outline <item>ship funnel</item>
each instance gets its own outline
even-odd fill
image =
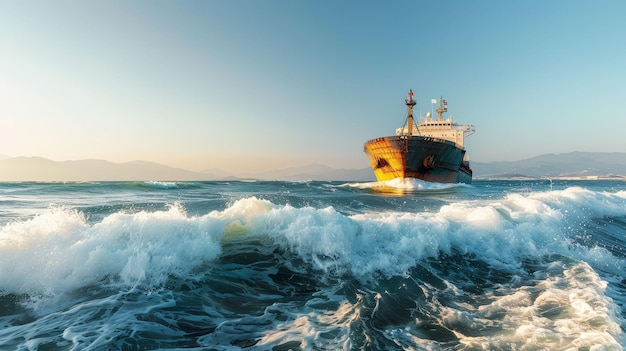
[[[427,112],[426,117],[427,121],[430,121],[431,119],[431,112]]]

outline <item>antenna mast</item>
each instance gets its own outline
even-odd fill
[[[413,108],[416,104],[415,100],[412,98],[414,98],[414,94],[411,88],[410,91],[407,96],[405,100],[405,102],[408,107],[408,115],[407,119],[408,127],[408,137],[410,138],[412,135],[413,123],[414,125],[413,116]]]
[[[440,96],[439,101],[438,107],[436,111],[437,111],[438,115],[438,121],[443,121],[443,113],[446,112],[447,112],[447,101],[443,100],[442,96]]]

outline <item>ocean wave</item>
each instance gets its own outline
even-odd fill
[[[424,181],[420,179],[410,178],[398,178],[387,181],[355,183],[345,183],[340,186],[362,189],[369,189],[383,192],[404,194],[403,193],[436,191],[467,187],[471,187],[471,185],[459,183],[437,183]]]
[[[332,207],[320,208],[278,205],[266,200],[250,197],[235,201],[223,210],[200,216],[188,216],[181,204],[175,204],[165,211],[129,213],[121,211],[107,216],[100,222],[89,224],[84,214],[70,208],[56,207],[27,220],[11,222],[0,228],[0,265],[13,268],[0,270],[0,290],[18,293],[54,293],[83,286],[109,276],[128,284],[139,281],[159,285],[169,275],[185,275],[204,262],[217,259],[221,252],[221,241],[248,236],[265,236],[271,238],[276,245],[295,254],[315,269],[331,274],[349,274],[361,279],[370,279],[374,273],[389,276],[404,274],[424,259],[455,250],[476,255],[495,267],[517,268],[525,256],[539,257],[557,253],[596,263],[611,273],[621,273],[625,262],[602,247],[583,247],[574,240],[584,222],[596,217],[605,215],[626,216],[626,192],[600,193],[578,188],[569,188],[561,191],[533,193],[527,195],[511,194],[498,201],[463,201],[442,206],[437,212],[390,212],[344,215]]]
[[[470,349],[507,349],[514,345],[522,345],[527,348],[536,349],[567,349],[572,348],[581,349],[598,347],[603,344],[604,349],[621,349],[616,337],[622,333],[617,321],[621,321],[617,306],[605,294],[607,283],[601,280],[597,273],[586,263],[576,263],[569,265],[557,261],[551,263],[547,271],[535,272],[535,279],[515,287],[506,287],[479,306],[467,306],[460,308],[443,307],[440,312],[441,322],[457,332],[461,344]],[[501,333],[504,328],[509,333]]]
[[[79,348],[181,348],[185,347],[227,349],[238,347],[327,349],[332,348],[428,348],[555,349],[604,347],[618,349],[623,341],[623,310],[608,296],[620,297],[626,260],[613,246],[622,245],[626,229],[613,226],[608,248],[602,240],[585,240],[588,236],[603,235],[589,226],[626,218],[626,192],[604,192],[572,187],[561,190],[507,194],[497,199],[480,199],[446,202],[434,210],[408,212],[398,208],[354,214],[343,213],[331,206],[294,206],[244,194],[215,210],[190,216],[183,202],[171,204],[167,209],[113,212],[95,221],[72,207],[51,207],[38,214],[0,225],[0,295],[3,303],[0,318],[0,340],[7,345],[34,349],[50,345]]]
[[[179,181],[146,181],[142,182],[125,183],[132,187],[136,187],[150,189],[160,190],[181,189],[199,188],[201,186],[199,182]]]
[[[157,285],[163,283],[169,274],[180,275],[189,274],[193,267],[206,260],[213,260],[220,255],[219,237],[224,225],[208,216],[197,218],[188,218],[180,205],[173,205],[166,211],[130,213],[119,212],[108,216],[98,223],[90,225],[82,213],[63,207],[54,208],[29,220],[13,222],[2,227],[0,233],[0,266],[14,268],[0,270],[0,291],[21,294],[39,294],[54,295],[99,282],[104,279],[113,279],[129,286],[142,283]]]
[[[174,189],[178,188],[178,183],[176,182],[155,181],[147,181],[141,184],[151,188],[160,189]]]

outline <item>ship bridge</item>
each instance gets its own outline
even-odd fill
[[[426,118],[420,116],[420,121],[418,125],[414,124],[412,129],[417,131],[414,135],[437,138],[447,140],[453,142],[462,147],[464,146],[464,139],[469,136],[475,133],[475,126],[468,124],[459,124],[453,123],[452,117],[447,120],[430,120],[429,113]],[[404,126],[404,127],[396,129],[396,135],[408,135],[408,126]]]

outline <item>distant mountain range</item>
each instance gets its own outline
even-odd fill
[[[114,163],[102,160],[54,161],[38,157],[18,157],[12,158],[0,159],[0,181],[130,181],[173,180],[186,181],[250,179],[303,181],[301,180],[373,181],[375,178],[370,168],[354,169],[338,169],[319,164],[313,164],[302,167],[295,167],[264,172],[245,174],[235,176],[218,169],[214,169],[203,172],[195,172],[145,161],[136,161],[124,163]],[[563,154],[546,154],[523,160],[506,162],[472,162],[475,179],[508,178],[577,177],[626,175],[626,153],[606,153],[572,152]]]
[[[166,180],[175,181],[229,180],[252,179],[275,180],[347,180],[362,181],[375,179],[370,169],[336,169],[318,164],[314,164],[302,167],[296,167],[259,173],[253,173],[236,176],[231,175],[227,172],[217,169],[208,170],[203,172],[196,172],[145,161],[136,161],[124,163],[113,163],[108,161],[98,160],[54,161],[39,157],[18,157],[12,158],[0,159],[0,181],[139,181]]]
[[[0,160],[0,181],[115,181],[138,180],[211,180],[221,178],[210,174],[200,173],[185,170],[144,161],[136,161],[125,163],[114,163],[102,160],[88,160],[66,161],[59,162],[39,157],[18,157]]]
[[[506,162],[492,162],[488,163],[472,162],[472,166],[475,179],[488,178],[499,178],[522,177],[536,178],[547,177],[584,177],[597,176],[604,177],[614,175],[626,176],[626,152],[607,153],[593,152],[571,152],[560,154],[546,154],[523,160]]]

